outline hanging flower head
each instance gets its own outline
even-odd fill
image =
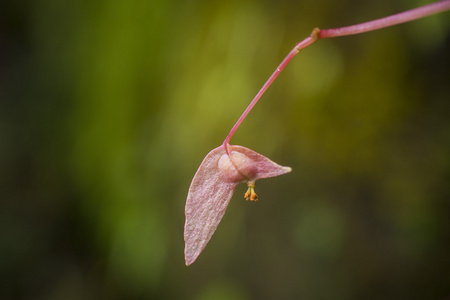
[[[255,191],[255,183],[257,179],[273,177],[287,173],[291,171],[291,167],[284,167],[277,164],[266,157],[250,149],[241,146],[233,145],[223,145],[212,150],[204,159],[196,173],[191,183],[188,194],[185,210],[186,218],[184,232],[186,265],[192,264],[203,250],[211,238],[222,218],[237,185],[242,182],[247,183],[248,189],[244,196],[247,200],[254,201],[259,200]]]

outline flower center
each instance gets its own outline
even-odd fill
[[[223,154],[220,158],[218,162],[218,168],[220,171],[225,180],[229,182],[237,182],[241,181],[245,179],[244,175],[239,172],[227,154]]]

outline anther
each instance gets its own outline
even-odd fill
[[[253,182],[248,182],[248,188],[244,196],[246,200],[254,201],[258,201],[258,197],[256,193],[255,192],[254,187],[255,189],[255,183]]]

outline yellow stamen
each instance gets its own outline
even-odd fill
[[[255,192],[254,187],[255,189],[255,183],[253,182],[248,182],[248,188],[244,196],[246,200],[254,201],[258,201],[258,197],[256,193]]]

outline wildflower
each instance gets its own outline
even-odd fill
[[[185,212],[186,218],[184,232],[186,265],[192,264],[204,249],[211,238],[222,218],[237,185],[242,182],[246,182],[248,186],[248,190],[245,194],[245,199],[257,202],[258,198],[255,192],[255,182],[259,179],[273,177],[287,173],[291,171],[290,167],[280,166],[266,157],[250,149],[241,146],[224,144],[219,147],[214,149],[207,154],[196,173],[191,183],[188,194],[186,203]]]

